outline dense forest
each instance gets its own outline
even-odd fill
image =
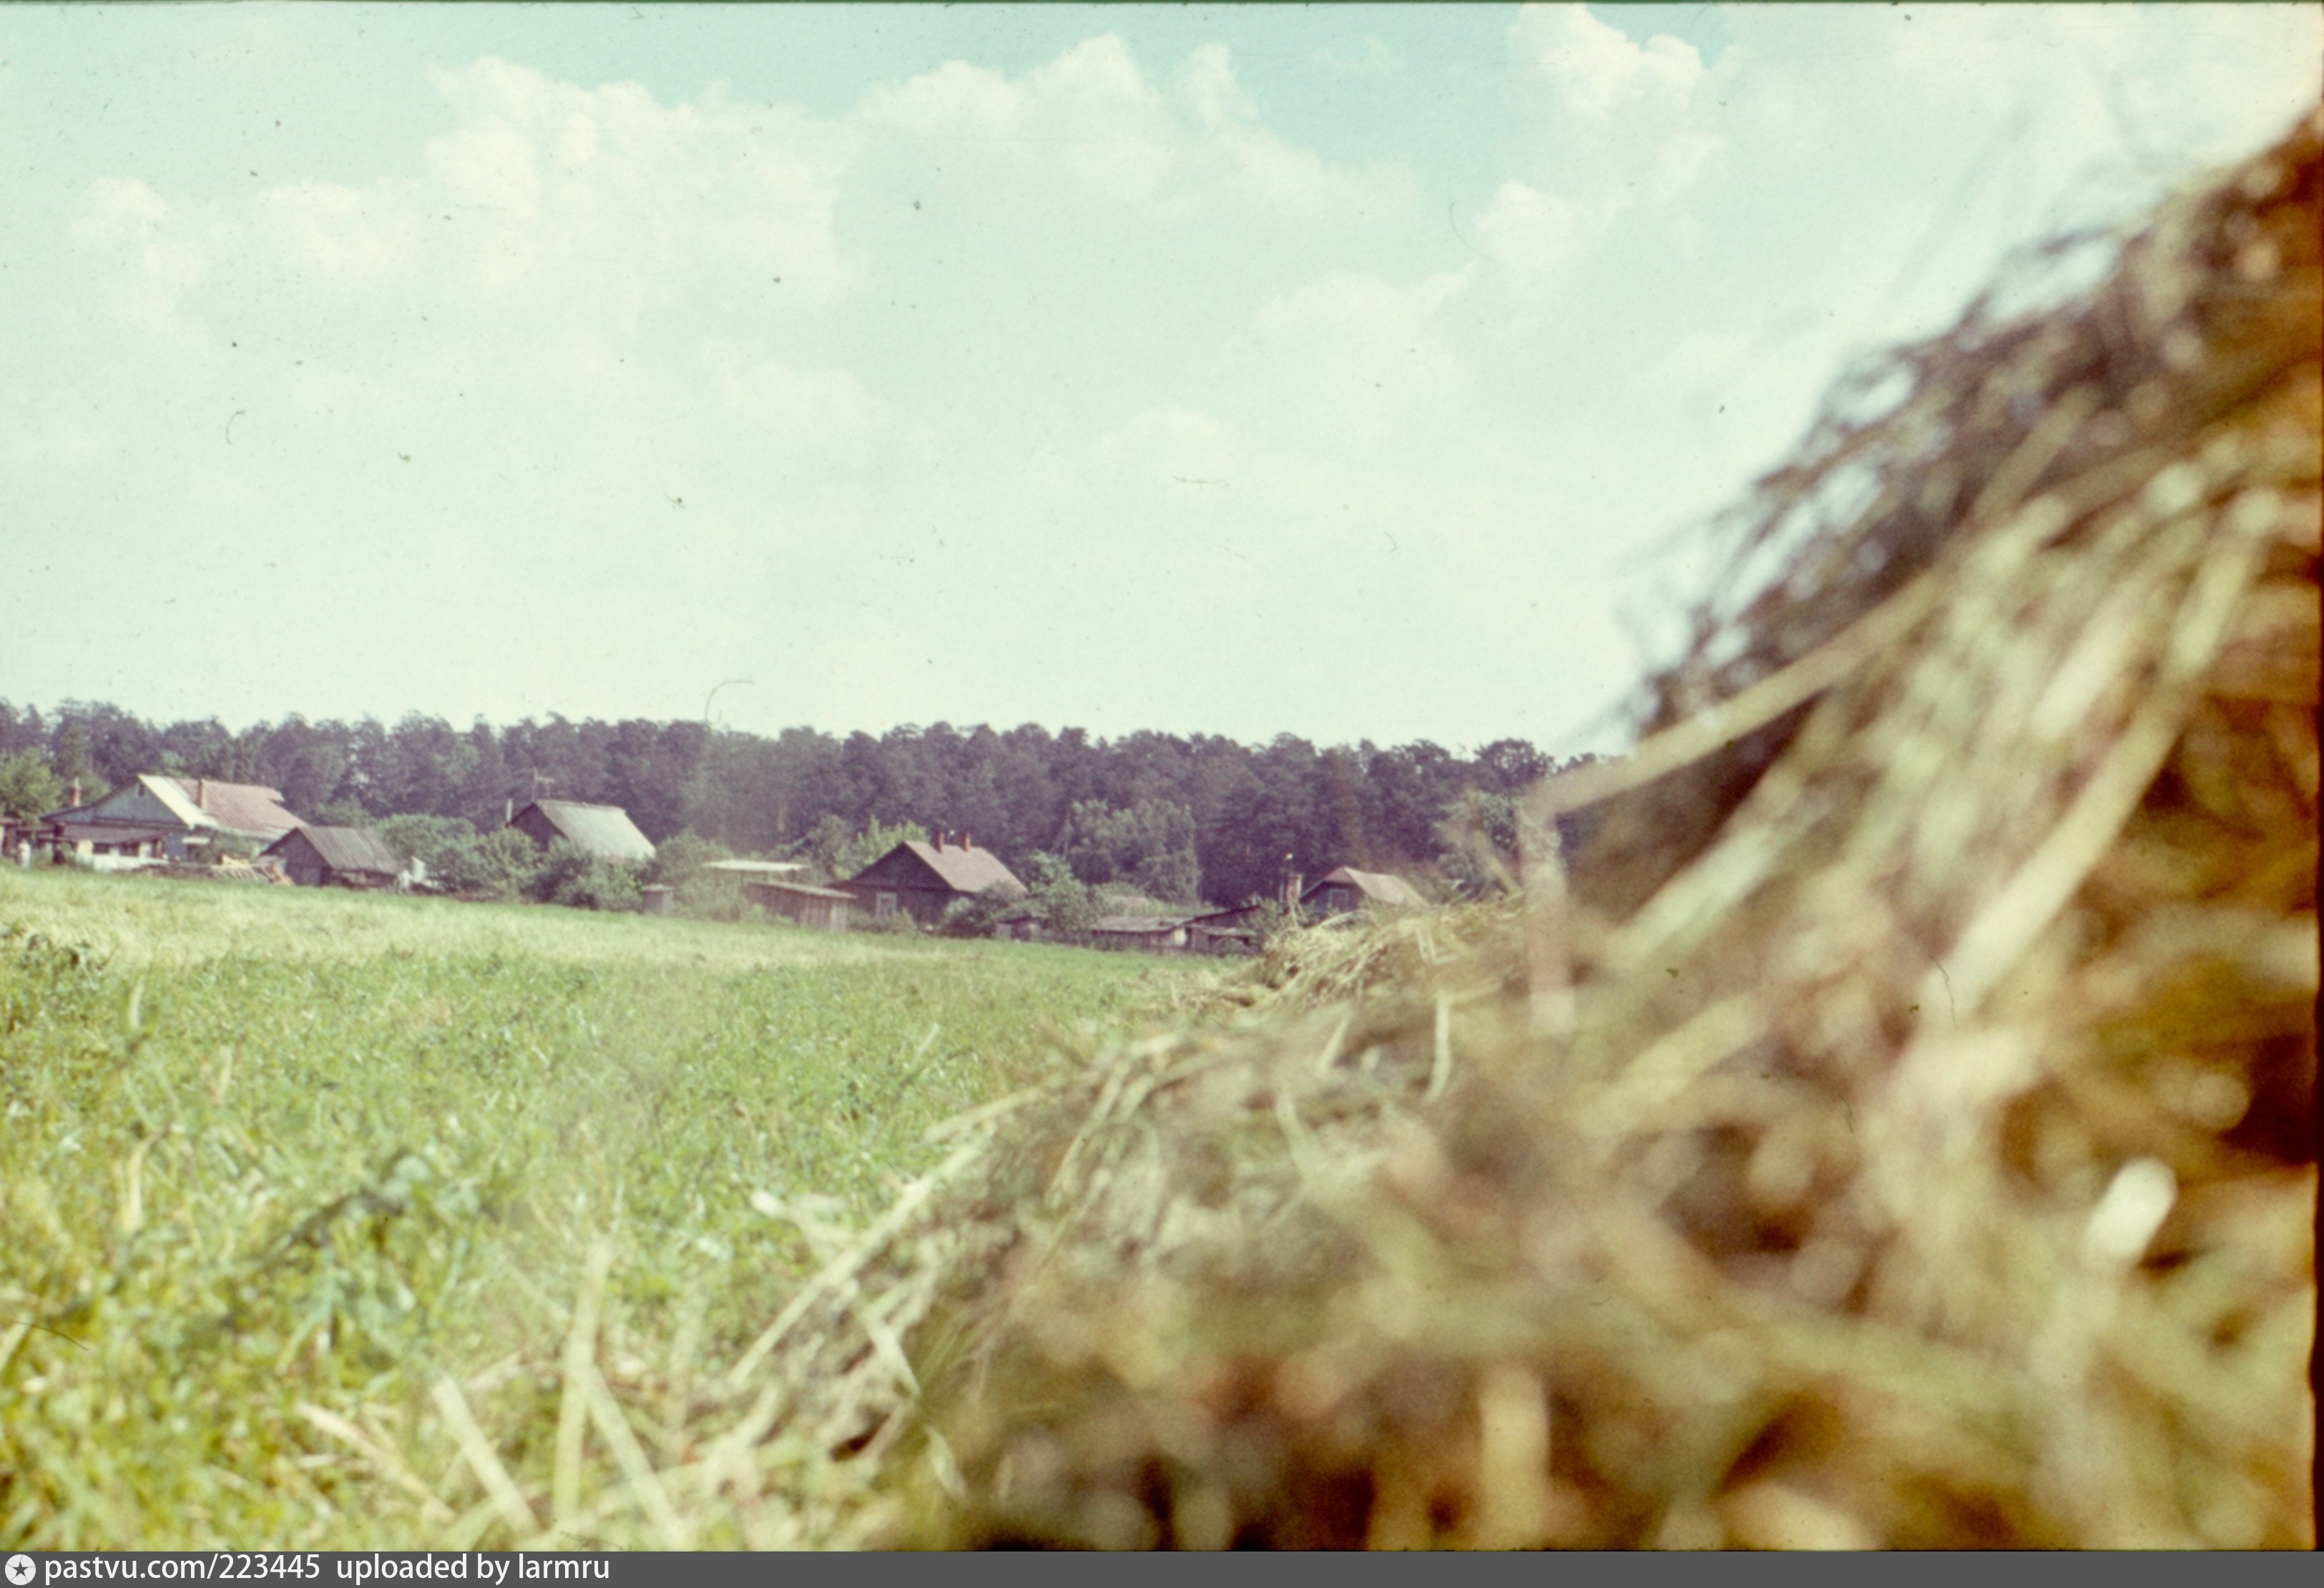
[[[1108,742],[1074,728],[899,727],[879,736],[793,728],[770,737],[688,722],[549,720],[457,729],[439,718],[309,722],[296,715],[233,732],[214,719],[157,725],[109,704],[67,702],[48,712],[0,700],[0,807],[22,816],[78,779],[87,798],[146,771],[274,786],[291,809],[313,821],[356,826],[397,814],[458,817],[489,832],[511,807],[538,796],[622,805],[656,843],[687,831],[748,854],[826,854],[874,824],[964,833],[1020,869],[1038,852],[1058,856],[1086,883],[1130,882],[1157,899],[1233,903],[1277,889],[1287,871],[1315,876],[1337,864],[1468,874],[1463,836],[1482,833],[1505,852],[1513,836],[1509,800],[1543,775],[1565,769],[1523,740],[1503,739],[1464,757],[1431,743],[1320,747],[1287,734],[1258,747],[1215,736],[1135,733]]]

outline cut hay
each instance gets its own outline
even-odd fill
[[[2312,1544],[2318,586],[2320,116],[2117,240],[2099,283],[2006,314],[1993,301],[1846,385],[1794,465],[1768,477],[1733,521],[1738,568],[1774,570],[1739,611],[1707,611],[1691,655],[1662,677],[1637,752],[1543,789],[1530,831],[1585,803],[1602,815],[1586,854],[1534,845],[1522,900],[1292,941],[1210,1022],[1094,1054],[1075,1076],[959,1123],[954,1156],[777,1317],[723,1390],[742,1414],[665,1481],[673,1500],[732,1508],[752,1541],[1138,1546],[2302,1546]]]

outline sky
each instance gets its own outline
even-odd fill
[[[454,6],[0,7],[0,698],[106,700],[149,717],[695,717],[752,732],[981,723],[1473,746],[1514,734],[1561,753],[1620,747],[1626,700],[1719,569],[1698,527],[1795,443],[1847,359],[1945,325],[2012,251],[2059,225],[2121,214],[2281,134],[2324,90],[2324,7],[2310,5]]]

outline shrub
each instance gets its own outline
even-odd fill
[[[513,896],[542,863],[539,849],[520,831],[505,827],[487,836],[452,839],[442,846],[429,866],[433,884],[443,891],[465,895],[503,899]]]
[[[711,861],[733,858],[733,851],[721,843],[683,831],[659,845],[654,856],[643,868],[642,881],[647,883],[669,886],[679,891],[682,896],[688,883],[694,881]]]
[[[602,859],[572,841],[561,838],[555,841],[521,887],[525,896],[536,901],[599,910],[635,909],[642,898],[634,871],[627,865]]]

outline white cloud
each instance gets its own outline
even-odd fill
[[[1704,75],[1704,66],[1695,48],[1671,35],[1655,35],[1641,46],[1622,31],[1593,16],[1584,4],[1526,5],[1510,28],[1511,48],[1517,60],[1548,82],[1567,107],[1582,117],[1602,119],[1618,107],[1639,101],[1666,105],[1683,101]]]
[[[1503,182],[1476,224],[1478,241],[1485,253],[1519,282],[1531,286],[1546,278],[1573,257],[1581,239],[1582,225],[1572,203],[1513,179]]]
[[[1264,128],[1256,104],[1236,78],[1228,49],[1206,44],[1191,52],[1167,90],[1149,79],[1120,36],[1111,33],[1074,45],[1055,60],[1017,77],[957,61],[867,96],[854,119],[871,138],[916,140],[947,151],[954,162],[1006,173],[1016,180],[1063,178],[1084,194],[1111,203],[1150,207],[1176,217],[1223,198],[1266,209],[1382,211],[1397,201],[1403,189],[1393,175],[1347,171]]]
[[[363,284],[411,275],[421,254],[426,230],[416,211],[391,192],[381,189],[367,193],[328,182],[304,181],[270,189],[260,197],[257,225],[272,234],[272,244],[294,268],[315,272],[335,282]]]

